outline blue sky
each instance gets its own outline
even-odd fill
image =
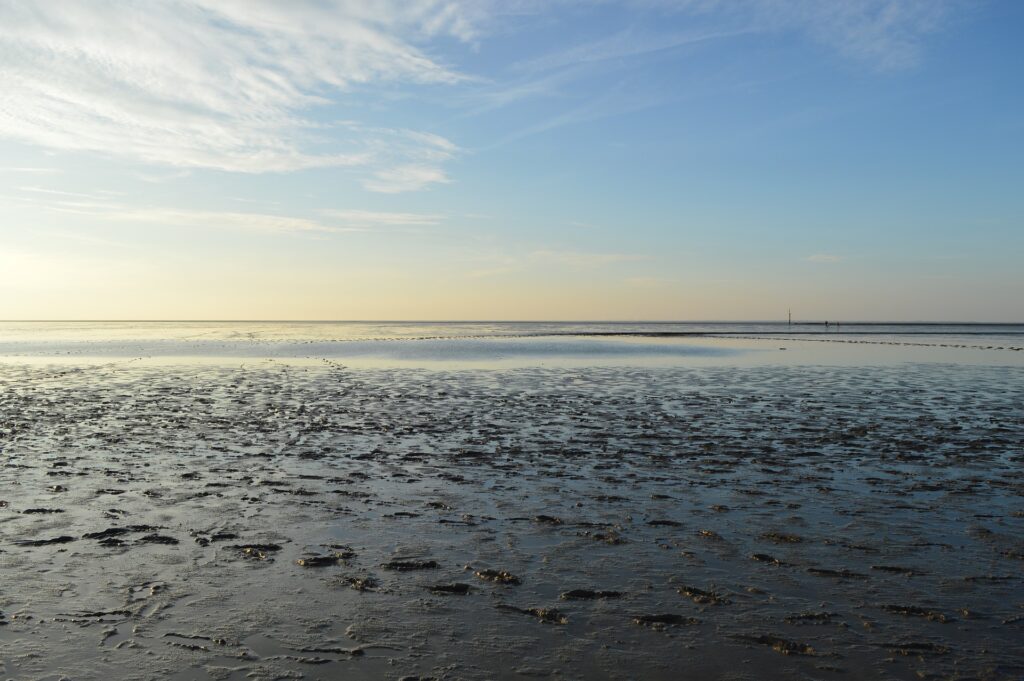
[[[782,317],[857,319],[1024,320],[1024,86],[1024,3],[927,0],[680,0],[619,2],[414,0],[406,2],[203,0],[136,3],[0,1],[0,297],[0,318],[599,319],[769,319]]]

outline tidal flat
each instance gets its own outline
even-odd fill
[[[5,679],[787,679],[1017,679],[1024,673],[1024,369],[1017,354],[1000,363],[915,362],[873,363],[736,362],[724,355],[638,365],[526,364],[494,368],[349,366],[337,359],[212,361],[46,358],[0,364],[0,674]]]

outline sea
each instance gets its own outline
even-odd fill
[[[165,361],[271,358],[292,361],[328,358],[356,366],[463,365],[477,368],[545,364],[576,366],[618,364],[660,365],[691,364],[893,363],[916,361],[1017,364],[1024,359],[1024,324],[1012,323],[694,321],[690,322],[378,321],[0,321],[0,359],[8,361],[58,361],[114,358]]]

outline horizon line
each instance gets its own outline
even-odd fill
[[[1024,321],[979,321],[927,320],[890,320],[864,319],[844,320],[808,319],[788,321],[784,319],[691,319],[665,320],[586,319],[582,320],[544,319],[274,319],[224,319],[210,318],[204,319],[170,318],[162,319],[104,318],[69,318],[65,319],[0,319],[0,323],[301,323],[314,324],[349,323],[454,324],[676,324],[738,324],[825,325],[937,325],[1024,325]]]

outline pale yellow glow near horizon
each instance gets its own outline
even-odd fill
[[[869,319],[1011,321],[997,315],[1008,303],[994,291],[988,307],[966,299],[954,281],[945,286],[931,282],[904,282],[897,292],[892,281],[880,279],[853,290],[837,284],[802,291],[799,280],[760,282],[755,279],[711,280],[696,274],[675,279],[608,278],[599,270],[545,270],[484,276],[425,266],[415,271],[407,268],[283,265],[269,261],[169,263],[127,258],[92,258],[76,256],[45,256],[0,251],[0,319],[145,319],[403,320],[783,320],[789,307],[799,319]],[[975,309],[978,317],[954,316],[948,309]],[[940,300],[942,304],[922,305],[921,299]]]

